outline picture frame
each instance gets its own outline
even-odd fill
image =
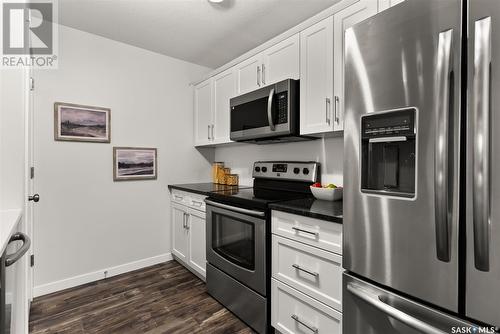
[[[111,110],[107,108],[67,103],[58,102],[54,102],[54,140],[59,141],[92,142],[97,143],[111,143]]]
[[[157,179],[158,164],[157,161],[157,148],[131,147],[113,147],[113,181],[120,181],[143,180],[153,180]]]

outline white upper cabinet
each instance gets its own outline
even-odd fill
[[[214,126],[212,139],[214,144],[229,143],[230,141],[230,99],[236,95],[236,83],[237,85],[235,69],[231,68],[215,76],[213,80],[213,102],[214,106],[213,119],[214,120],[213,125]]]
[[[334,22],[334,97],[332,102],[334,129],[336,131],[343,130],[344,106],[344,59],[345,37],[345,30],[358,23],[376,14],[378,10],[378,5],[376,0],[360,0],[359,1],[348,7],[334,14],[333,18]]]
[[[333,15],[304,30],[300,34],[300,132],[302,135],[328,132],[334,131],[334,127],[332,107],[333,93],[333,80],[334,76],[333,67],[333,52],[334,48],[333,27]]]
[[[275,83],[287,79],[300,79],[300,71],[299,56],[300,52],[299,47],[299,34],[296,34],[274,45],[262,52],[261,81],[263,86]]]
[[[212,110],[213,106],[212,101],[212,78],[202,82],[194,87],[194,113],[195,127],[194,131],[195,135],[195,146],[207,145],[211,143],[213,135],[213,130],[212,126],[213,124]]]
[[[400,3],[406,1],[404,0],[378,0],[378,11],[380,12],[396,5]]]
[[[237,81],[237,90],[238,94],[243,94],[256,89],[261,86],[261,67],[262,63],[261,58],[261,54],[258,54],[236,65]]]

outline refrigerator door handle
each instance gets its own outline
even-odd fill
[[[450,154],[454,150],[449,148],[450,142],[449,143],[450,121],[450,114],[452,106],[451,97],[453,92],[450,92],[450,83],[452,68],[452,56],[453,28],[440,33],[438,40],[437,71],[436,78],[437,88],[436,92],[437,96],[435,153],[434,175],[435,197],[435,226],[437,258],[442,261],[446,262],[450,262],[450,223],[451,215],[449,214],[450,208],[449,170]]]
[[[490,158],[491,132],[490,128],[491,102],[491,55],[492,49],[491,28],[491,17],[487,17],[475,22],[474,53],[474,64],[472,109],[473,119],[473,188],[472,192],[473,212],[474,250],[475,267],[479,270],[486,272],[490,270],[489,255],[490,231]]]
[[[392,318],[397,320],[423,333],[428,334],[445,334],[448,333],[441,330],[402,311],[401,311],[382,301],[382,296],[368,292],[361,287],[357,285],[352,283],[347,283],[347,290],[355,296],[371,305],[386,314]]]

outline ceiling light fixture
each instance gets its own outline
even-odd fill
[[[220,3],[224,1],[225,0],[208,0],[209,2],[214,3]]]

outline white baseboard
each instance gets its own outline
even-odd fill
[[[164,262],[172,260],[173,258],[171,253],[167,253],[156,256],[120,265],[80,275],[57,281],[37,286],[35,286],[33,291],[34,297],[36,297],[48,294],[88,283],[122,274],[128,272],[147,267]]]

